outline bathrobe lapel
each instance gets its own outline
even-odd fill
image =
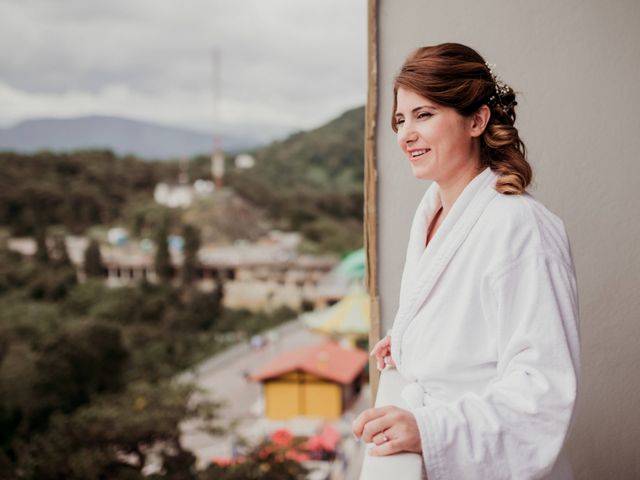
[[[490,168],[486,168],[467,185],[425,249],[427,226],[441,205],[439,188],[435,182],[428,189],[418,207],[412,223],[401,286],[399,307],[394,321],[392,333],[392,356],[397,365],[402,364],[401,351],[402,335],[428,297],[444,270],[455,254],[490,201],[499,193],[494,189],[497,176]]]

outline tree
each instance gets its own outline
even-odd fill
[[[40,271],[36,271],[28,285],[27,284],[29,295],[32,299],[39,300],[44,300],[57,301],[65,298],[70,291],[77,285],[77,280],[75,270],[71,267],[60,267],[58,268],[47,268]]]
[[[181,446],[179,424],[185,420],[198,419],[203,430],[214,435],[221,435],[224,431],[218,424],[217,415],[219,404],[203,400],[196,401],[191,386],[166,383],[156,385],[140,382],[129,386],[123,393],[102,395],[89,405],[82,407],[69,415],[57,414],[51,418],[49,429],[18,446],[18,466],[25,478],[44,480],[64,478],[68,480],[77,480],[105,478],[116,480],[143,479],[142,469],[148,462],[151,451],[160,457],[156,465],[162,471],[148,478],[172,480],[195,480],[195,457]]]
[[[53,255],[54,265],[56,268],[63,267],[72,268],[73,266],[70,259],[66,245],[65,238],[63,234],[59,234],[54,236]]]
[[[206,330],[212,327],[219,318],[221,314],[222,306],[221,301],[223,300],[219,294],[220,289],[216,288],[213,292],[208,292],[192,291],[184,312],[186,318],[183,326],[191,330]]]
[[[135,237],[141,237],[145,223],[145,212],[141,210],[137,210],[133,213],[132,224],[132,235]]]
[[[155,239],[156,249],[154,267],[159,280],[164,283],[168,282],[171,278],[172,272],[172,268],[167,239],[168,235],[168,220],[166,217],[160,224],[156,232]]]
[[[198,228],[192,225],[188,224],[183,227],[184,251],[184,256],[182,274],[182,281],[183,285],[187,286],[192,284],[196,277],[198,262],[197,254],[200,247],[200,232]]]
[[[87,277],[99,277],[103,275],[104,271],[104,266],[102,260],[99,243],[95,239],[91,239],[84,253],[84,272]]]
[[[42,403],[43,416],[56,410],[70,412],[89,401],[94,393],[116,391],[124,385],[124,370],[129,354],[124,345],[120,329],[115,326],[95,323],[91,323],[67,331],[44,347],[43,351],[37,363],[39,375],[35,386]]]
[[[49,259],[48,249],[46,242],[46,226],[39,224],[35,225],[35,232],[36,252],[35,257],[38,262],[43,263],[48,263]]]

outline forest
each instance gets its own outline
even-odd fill
[[[258,164],[252,170],[235,170],[231,154],[227,159],[226,187],[251,213],[254,225],[243,227],[214,218],[213,238],[204,238],[193,212],[163,207],[153,202],[153,189],[159,181],[175,182],[180,168],[178,160],[166,162],[116,156],[109,151],[41,152],[30,155],[0,152],[0,316],[0,479],[124,479],[303,478],[304,468],[293,459],[281,457],[273,448],[264,456],[264,446],[247,446],[245,463],[224,469],[214,465],[204,471],[195,471],[195,457],[180,444],[179,423],[190,418],[200,418],[204,429],[223,436],[228,428],[217,414],[219,406],[215,401],[191,401],[195,387],[174,381],[176,375],[228,346],[231,331],[239,340],[296,317],[296,312],[283,308],[261,313],[223,308],[224,283],[219,282],[213,292],[198,291],[193,284],[194,252],[204,240],[232,241],[261,234],[255,226],[301,232],[305,240],[300,248],[306,252],[343,254],[362,245],[363,135],[364,110],[360,107],[315,130],[300,133],[252,152]],[[102,278],[98,242],[103,241],[106,228],[123,224],[136,237],[148,236],[155,240],[159,283],[141,282],[134,287],[108,288]],[[185,237],[185,269],[176,283],[161,274],[166,257],[166,237],[171,232]],[[79,282],[64,245],[64,235],[85,235],[93,240],[85,253],[87,279]],[[25,257],[8,249],[9,237],[33,236],[37,246],[36,255]],[[189,178],[210,178],[209,159],[205,155],[189,161]],[[152,458],[164,468],[152,474],[144,470]],[[268,464],[271,477],[264,477],[264,463]],[[225,207],[217,215],[230,215]]]
[[[246,202],[270,227],[301,232],[306,240],[304,246],[309,252],[343,254],[360,246],[362,241],[363,193],[363,135],[364,111],[362,107],[347,112],[326,125],[308,132],[301,132],[251,152],[256,159],[256,167],[241,171],[233,166],[233,155],[228,155],[224,183],[233,194]],[[152,194],[157,182],[176,182],[180,166],[178,161],[152,161],[128,157],[117,157],[109,151],[98,150],[61,153],[41,152],[31,155],[0,151],[0,225],[12,236],[36,235],[38,229],[56,227],[71,234],[85,234],[91,227],[124,224],[135,234],[146,233],[152,236],[166,216],[170,217],[170,230],[180,231],[184,222],[180,213],[154,205]],[[211,178],[209,156],[198,156],[189,162],[188,172],[191,180]],[[221,236],[231,240],[227,232],[220,232]]]

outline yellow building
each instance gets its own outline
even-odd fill
[[[333,342],[325,342],[310,347],[306,347],[285,352],[276,357],[252,378],[262,383],[266,416],[271,419],[283,419],[300,416],[319,417],[330,419],[338,418],[355,398],[360,389],[363,376],[363,371],[368,359],[368,354],[361,350],[344,348]]]

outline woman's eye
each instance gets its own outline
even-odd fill
[[[433,115],[429,112],[419,112],[417,116],[418,119],[427,118]]]
[[[404,120],[402,119],[397,119],[396,122],[396,126],[399,126],[403,124],[404,122]]]

